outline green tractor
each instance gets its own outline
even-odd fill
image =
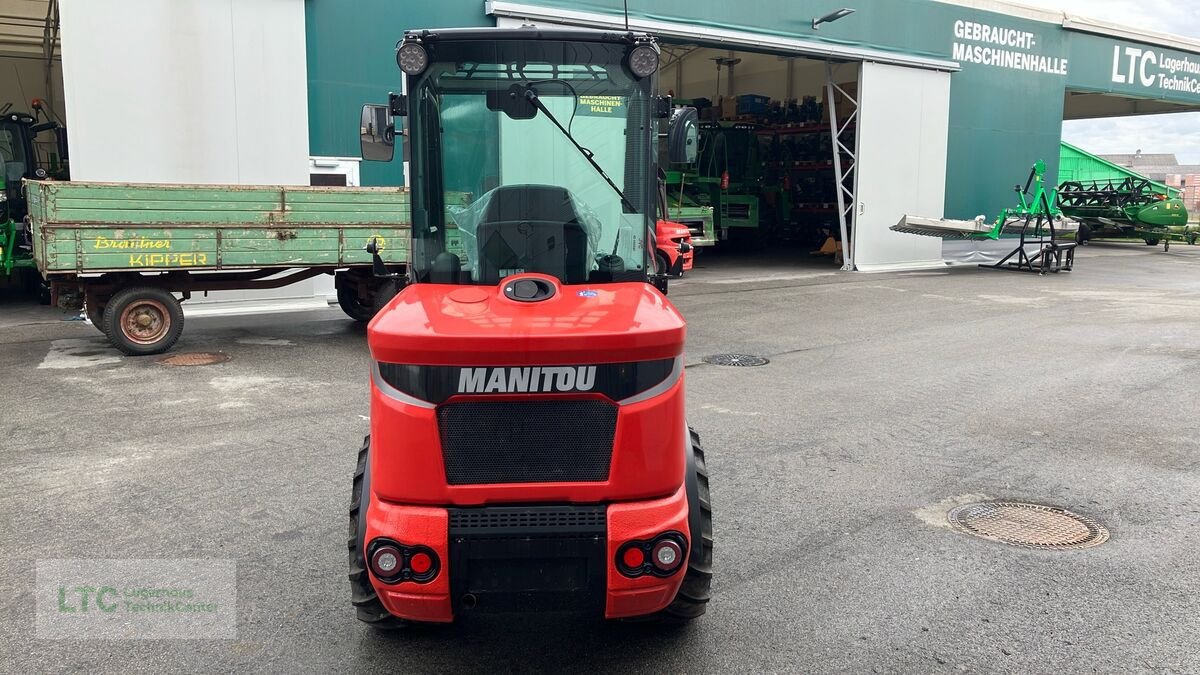
[[[36,268],[32,255],[32,244],[24,221],[28,210],[23,180],[68,179],[65,129],[56,122],[39,120],[43,108],[41,102],[35,99],[33,107],[38,116],[11,111],[11,104],[6,104],[0,111],[0,286],[22,286],[35,293],[46,303],[49,299],[48,290]],[[53,150],[44,151],[36,138],[44,132],[54,132]]]

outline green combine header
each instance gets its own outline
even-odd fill
[[[1194,244],[1197,237],[1197,228],[1188,226],[1188,213],[1182,200],[1156,191],[1150,179],[1130,177],[1119,180],[1081,182],[1069,181],[1060,184],[1058,192],[1058,205],[1063,214],[1079,222],[1077,241],[1084,244],[1092,238],[1109,237],[1143,239],[1147,245],[1157,245],[1161,240],[1168,251],[1171,239]]]
[[[1081,245],[1098,238],[1141,239],[1149,246],[1164,242],[1164,249],[1168,250],[1171,240],[1195,243],[1198,232],[1196,226],[1188,226],[1188,213],[1181,197],[1182,191],[1063,141],[1060,153],[1058,204],[1064,215],[1080,223],[1076,239]]]

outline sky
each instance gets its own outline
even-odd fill
[[[1180,162],[1186,164],[1200,164],[1200,112],[1063,122],[1063,140],[1098,154],[1133,153],[1139,149],[1146,153],[1175,153]],[[1018,0],[1022,4],[1057,10],[1144,29],[1200,39],[1200,10],[1193,0]]]

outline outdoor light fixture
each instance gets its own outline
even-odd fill
[[[418,75],[425,70],[428,64],[428,57],[426,51],[420,44],[413,42],[407,42],[399,48],[397,55],[397,61],[402,71],[411,76]]]
[[[819,29],[820,24],[832,22],[838,20],[855,12],[857,10],[850,8],[842,8],[818,18],[814,18],[812,21],[812,28],[815,30]]]
[[[629,59],[629,66],[634,75],[640,78],[644,78],[652,74],[658,69],[659,61],[659,56],[656,49],[648,45],[639,45],[630,52]]]

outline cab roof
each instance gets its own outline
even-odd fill
[[[618,44],[630,44],[656,41],[649,33],[628,31],[601,30],[567,27],[542,27],[531,25],[527,25],[517,28],[465,28],[429,29],[406,31],[404,41],[432,42],[440,40],[504,41],[513,40],[527,41],[532,40],[542,40],[613,43]]]

